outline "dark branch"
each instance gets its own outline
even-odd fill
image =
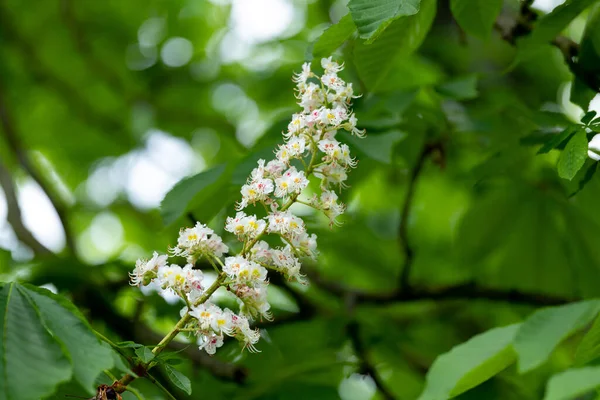
[[[73,254],[76,250],[75,243],[71,233],[70,225],[66,213],[66,208],[61,200],[55,194],[50,186],[32,163],[23,146],[21,143],[14,124],[9,113],[3,97],[3,93],[0,86],[0,123],[4,137],[10,149],[12,150],[21,166],[42,189],[57,212],[65,233],[67,247]]]
[[[408,221],[412,209],[412,205],[417,182],[423,167],[428,156],[436,146],[425,145],[418,158],[412,170],[408,183],[407,191],[402,208],[398,233],[399,242],[404,252],[405,257],[400,276],[399,286],[401,291],[408,291],[410,288],[410,274],[414,256],[414,252],[409,242],[408,233]]]
[[[369,375],[373,380],[378,390],[384,399],[389,400],[394,400],[395,398],[393,394],[387,389],[380,377],[374,365],[370,361],[365,347],[360,337],[360,329],[359,325],[356,321],[352,321],[346,326],[346,331],[355,353],[359,360],[359,371],[360,373]]]
[[[23,223],[22,216],[16,193],[14,182],[9,170],[0,162],[0,186],[2,186],[5,195],[7,206],[7,221],[12,227],[18,239],[34,251],[34,253],[38,255],[43,255],[52,254],[52,252],[36,239]]]

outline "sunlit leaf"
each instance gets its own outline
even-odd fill
[[[317,58],[320,57],[328,57],[347,40],[349,39],[356,30],[351,14],[347,14],[337,23],[331,26],[324,31],[314,44],[312,52],[313,56]]]
[[[579,131],[571,138],[562,152],[558,162],[558,173],[561,178],[572,180],[580,169],[582,168],[587,158],[588,147],[588,143],[586,135],[584,131]]]
[[[178,388],[182,390],[189,395],[192,393],[191,384],[190,379],[180,372],[175,368],[167,364],[164,366],[167,376],[174,385]]]
[[[570,369],[555,375],[549,380],[547,385],[544,400],[574,400],[580,396],[592,391],[600,385],[600,367],[586,367],[588,368]]]
[[[521,326],[514,340],[514,347],[518,356],[518,368],[521,373],[527,372],[539,366],[546,361],[558,344],[569,336],[589,323],[597,314],[600,309],[600,301],[587,301],[539,310],[527,319]]]
[[[493,329],[472,338],[468,341],[455,347],[435,360],[427,375],[425,389],[418,400],[445,400],[456,396],[485,381],[500,372],[515,361],[516,355],[511,345],[513,339],[520,325],[516,324],[500,328]]]

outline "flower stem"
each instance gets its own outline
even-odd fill
[[[189,309],[172,329],[154,348],[151,352],[157,357],[166,347],[185,327],[192,317],[189,313]],[[223,283],[226,277],[225,273],[221,273],[215,281],[193,305],[197,306],[206,302],[210,297]],[[113,383],[113,387],[118,393],[122,393],[127,389],[127,385],[137,378],[130,374],[126,374],[119,380]],[[136,369],[148,376],[148,371],[153,365],[152,361],[138,365]]]

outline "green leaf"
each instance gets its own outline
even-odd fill
[[[574,126],[569,126],[559,133],[555,135],[548,141],[538,150],[537,154],[544,154],[549,152],[560,145],[572,135],[578,128]]]
[[[533,30],[529,35],[517,40],[517,56],[513,66],[521,61],[525,61],[537,55],[544,47],[544,45],[548,44],[566,28],[570,23],[574,19],[589,6],[593,4],[596,0],[567,0],[566,2],[558,6],[550,13],[538,19]]]
[[[572,400],[591,391],[600,386],[600,367],[585,367],[587,368],[570,369],[558,374],[554,375],[548,382],[545,395],[544,400]]]
[[[348,7],[358,30],[361,38],[366,39],[371,42],[375,39],[396,19],[400,17],[413,15],[419,12],[421,0],[349,0]]]
[[[313,57],[325,57],[329,56],[347,40],[349,39],[356,30],[351,14],[347,14],[337,23],[331,26],[324,31],[314,44],[312,51]]]
[[[0,289],[0,389],[0,400],[16,399],[23,400],[36,400],[50,395],[61,382],[67,381],[71,378],[73,371],[67,350],[63,343],[48,330],[41,317],[42,312],[31,299],[28,295],[28,290],[17,283],[5,283]]]
[[[590,111],[586,113],[585,114],[581,119],[581,123],[585,125],[588,125],[595,117],[597,113],[595,112],[597,111]]]
[[[467,100],[476,98],[478,96],[477,83],[477,74],[472,74],[467,76],[452,80],[441,85],[436,88],[436,91],[443,95],[459,100]]]
[[[546,361],[552,352],[560,342],[590,322],[597,314],[600,309],[600,301],[593,300],[543,309],[536,312],[523,323],[515,338],[514,347],[518,356],[518,366],[519,372],[524,373],[536,368]]]
[[[190,379],[173,367],[169,365],[164,365],[165,370],[170,381],[177,387],[182,390],[190,396],[192,392]]]
[[[393,130],[383,134],[376,134],[368,135],[364,138],[360,138],[350,135],[345,135],[344,140],[356,148],[361,153],[372,159],[388,165],[392,162],[393,152],[395,145],[406,137],[406,133],[397,130]]]
[[[143,345],[132,341],[124,341],[117,343],[117,347],[124,348],[138,348],[143,347]]]
[[[378,39],[377,41],[370,45],[364,42],[356,42],[354,50],[354,61],[362,81],[370,91],[377,91],[380,87],[385,86],[386,80],[393,65],[404,57],[409,55],[419,47],[425,38],[430,28],[436,13],[436,0],[421,0],[421,10],[416,15],[406,16],[394,21]]]
[[[502,8],[503,0],[450,0],[450,6],[451,12],[458,23],[463,30],[470,34],[484,39],[488,38],[492,30],[493,25]]]
[[[572,180],[578,172],[583,166],[587,157],[588,143],[586,133],[580,129],[569,141],[565,148],[562,152],[558,161],[558,173],[561,178]]]
[[[503,370],[515,361],[516,356],[511,344],[520,324],[515,324],[506,327],[496,328],[476,336],[466,342],[455,347],[435,360],[427,375],[425,389],[418,400],[443,400],[454,397],[480,384]]]
[[[165,225],[169,225],[187,212],[197,207],[202,208],[199,215],[194,215],[200,220],[208,222],[223,206],[223,201],[211,201],[219,198],[218,194],[228,185],[229,175],[229,171],[224,163],[193,176],[185,178],[176,184],[166,195],[161,204],[160,209]]]
[[[585,112],[588,108],[590,102],[598,92],[589,86],[600,88],[600,5],[597,5],[589,15],[581,42],[576,63],[574,67],[578,72],[571,88],[571,101],[579,105]]]
[[[574,196],[584,189],[584,188],[592,179],[595,175],[598,168],[598,162],[590,160],[592,161],[586,171],[582,179],[579,181],[577,189],[572,193],[568,197],[572,197]]]
[[[152,353],[152,348],[148,346],[145,346],[135,349],[135,353],[140,359],[143,363],[147,363],[153,360],[155,356],[153,352]]]
[[[575,365],[581,366],[600,357],[600,315],[596,317],[596,318],[592,326],[582,339],[577,349],[575,357]]]
[[[64,344],[70,355],[74,369],[74,377],[85,389],[92,390],[96,378],[105,370],[113,367],[112,349],[106,344],[98,339],[85,319],[73,305],[65,299],[45,289],[41,289],[30,285],[25,285],[20,290],[31,298],[40,311],[41,318],[48,330]]]

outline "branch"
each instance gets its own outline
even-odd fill
[[[14,183],[11,175],[7,168],[0,162],[0,185],[3,188],[7,205],[7,221],[12,227],[18,239],[34,251],[34,253],[38,255],[43,255],[52,254],[52,252],[36,239],[23,223],[21,211],[17,198]]]
[[[385,305],[418,301],[471,300],[483,300],[535,306],[548,306],[559,305],[579,300],[578,298],[571,298],[539,293],[533,293],[510,289],[506,290],[479,286],[473,283],[468,283],[438,288],[424,288],[412,287],[407,291],[396,290],[388,293],[365,292],[346,287],[338,282],[325,281],[312,271],[310,275],[311,282],[323,289],[339,297],[345,296],[349,293],[354,295],[357,302],[365,304],[376,304]]]
[[[0,85],[0,124],[7,143],[16,156],[18,161],[23,168],[42,189],[57,212],[65,233],[67,248],[74,254],[76,250],[74,239],[71,234],[70,226],[66,214],[66,208],[47,183],[42,175],[37,170],[29,158],[21,143],[17,134],[15,126],[10,116],[6,105],[3,98],[3,93]]]
[[[414,252],[409,242],[408,235],[408,220],[410,216],[417,181],[428,155],[438,146],[425,145],[418,158],[413,168],[409,179],[407,191],[401,212],[401,217],[398,232],[398,236],[400,244],[405,254],[405,258],[402,270],[400,275],[399,286],[401,291],[408,291],[410,288],[409,282],[411,269],[414,258]]]
[[[367,353],[367,351],[360,337],[360,329],[358,324],[356,321],[352,321],[347,325],[346,330],[347,333],[355,353],[359,360],[359,368],[360,373],[367,374],[372,378],[377,388],[385,400],[395,400],[394,395],[386,388],[377,371],[374,365],[370,363]]]

